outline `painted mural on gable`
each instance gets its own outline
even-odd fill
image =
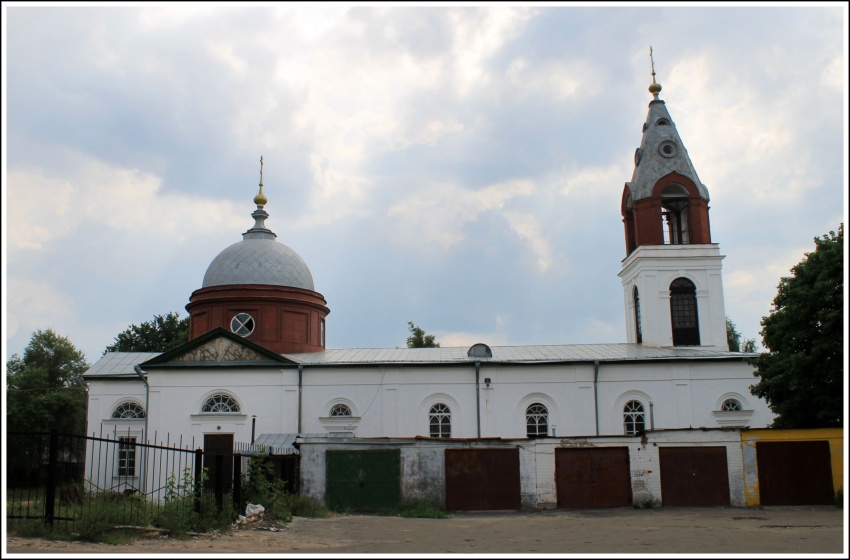
[[[255,351],[245,346],[224,337],[220,337],[199,346],[187,352],[172,359],[171,362],[192,362],[215,361],[219,362],[234,361],[254,361],[266,359]]]

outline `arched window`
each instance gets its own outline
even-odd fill
[[[447,405],[441,403],[437,403],[431,407],[429,414],[430,437],[438,437],[447,438],[451,437],[451,412]]]
[[[623,412],[623,416],[625,432],[628,435],[633,435],[641,433],[645,430],[645,416],[643,404],[635,399],[626,403]]]
[[[345,404],[336,404],[331,408],[330,413],[330,417],[345,417],[352,416],[352,412],[350,407]]]
[[[738,400],[734,399],[725,399],[721,406],[721,411],[727,412],[734,411],[740,411],[744,409],[741,404]]]
[[[682,346],[700,345],[700,338],[698,322],[696,294],[696,287],[691,281],[685,278],[678,278],[670,284],[670,300],[673,346]]]
[[[641,316],[639,295],[637,285],[634,288],[633,294],[635,313],[636,343],[642,343],[642,335]]]
[[[543,405],[539,403],[534,403],[527,408],[526,413],[527,437],[531,438],[544,437],[548,436],[548,409]]]
[[[673,184],[665,187],[662,193],[662,216],[664,220],[664,236],[666,244],[685,244],[689,243],[688,207],[689,195],[688,191],[680,185]]]
[[[239,406],[233,398],[225,394],[216,394],[209,398],[204,404],[202,408],[202,412],[223,413],[234,413],[240,411]]]
[[[133,402],[128,401],[120,404],[115,409],[112,414],[112,419],[141,419],[145,418],[145,411],[141,406]]]

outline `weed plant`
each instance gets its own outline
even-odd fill
[[[166,494],[163,505],[158,509],[153,517],[153,522],[156,527],[163,529],[180,538],[187,537],[189,532],[204,532],[214,529],[222,529],[228,527],[235,515],[234,506],[231,495],[225,495],[220,512],[213,494],[204,491],[204,484],[208,479],[207,472],[202,472],[200,484],[196,485],[187,466],[182,475],[182,483],[178,483],[176,475],[171,472],[166,483]]]
[[[423,499],[417,499],[402,505],[398,511],[399,517],[414,518],[426,518],[443,519],[448,518],[448,514],[444,510],[440,509]]]
[[[326,518],[330,516],[330,511],[322,504],[313,498],[296,494],[286,494],[284,497],[284,506],[290,510],[292,516],[315,518]]]
[[[73,525],[73,531],[79,540],[101,542],[113,527],[121,525],[130,526],[148,526],[151,522],[151,509],[143,496],[135,495],[126,496],[112,493],[100,493],[87,500],[80,500],[74,513],[75,521]]]
[[[327,517],[330,513],[324,506],[314,499],[286,492],[285,487],[285,481],[277,478],[274,471],[274,466],[270,457],[262,451],[251,455],[248,462],[247,472],[242,475],[242,491],[243,499],[248,503],[262,505],[265,509],[264,514],[275,521],[282,522],[290,522],[294,516],[321,518]]]

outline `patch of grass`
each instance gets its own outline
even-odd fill
[[[73,532],[77,534],[79,540],[93,542],[115,542],[115,537],[112,528],[117,525],[147,525],[151,522],[149,505],[143,496],[125,496],[118,494],[102,493],[80,502],[76,508],[75,515],[76,520],[73,525]]]
[[[11,535],[23,538],[39,538],[53,540],[52,534],[55,533],[53,529],[45,525],[43,521],[39,520],[26,520],[26,521],[10,524],[6,527]]]
[[[835,504],[839,509],[843,509],[844,506],[843,489],[840,489],[836,492],[835,497]]]
[[[424,518],[445,519],[449,517],[445,511],[434,506],[430,503],[423,499],[419,499],[404,504],[393,514],[401,517],[412,518]]]
[[[292,516],[297,516],[315,518],[326,518],[330,516],[331,512],[322,504],[313,498],[296,494],[286,494],[283,499],[283,505],[290,511]]]

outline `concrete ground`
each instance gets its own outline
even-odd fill
[[[845,512],[832,506],[774,506],[761,509],[737,508],[693,508],[560,510],[540,512],[475,512],[453,513],[449,519],[414,519],[376,516],[338,515],[325,519],[296,518],[276,531],[270,531],[268,526],[235,528],[222,534],[196,537],[185,541],[157,536],[142,538],[129,545],[67,543],[7,537],[6,544],[8,554],[179,554],[251,553],[288,555],[365,553],[370,554],[535,554],[584,555],[597,553],[618,554],[832,554],[847,557]]]

